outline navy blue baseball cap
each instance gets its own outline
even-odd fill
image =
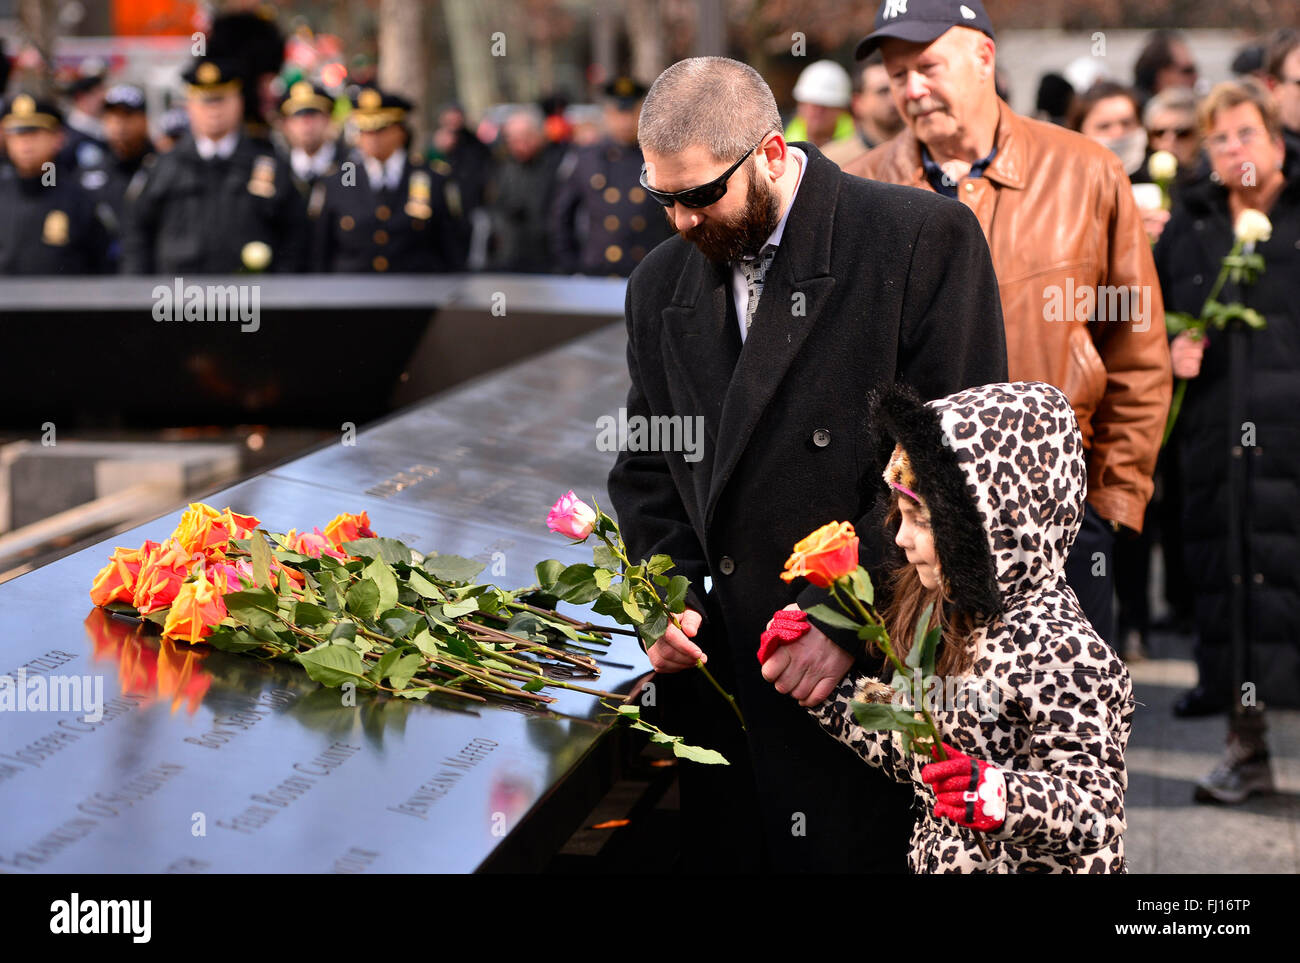
[[[887,0],[883,0],[877,11],[873,31],[858,44],[855,54],[857,60],[862,60],[869,56],[884,38],[894,37],[907,41],[928,44],[954,26],[963,26],[983,32],[992,39],[994,35],[992,24],[980,0]]]

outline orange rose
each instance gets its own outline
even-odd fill
[[[212,682],[212,674],[202,668],[202,660],[206,654],[191,648],[178,650],[171,639],[164,637],[161,641],[157,659],[157,692],[160,697],[171,698],[171,711],[173,715],[184,702],[188,714],[194,715]]]
[[[200,572],[194,580],[183,582],[171,605],[163,629],[163,635],[193,644],[208,635],[228,614],[218,588],[207,577],[205,573]]]
[[[794,552],[786,562],[785,570],[780,577],[788,582],[802,576],[819,588],[828,588],[834,581],[855,571],[859,564],[859,541],[850,522],[832,522],[821,527],[795,545]]]
[[[149,552],[140,568],[134,588],[132,603],[142,615],[161,609],[172,603],[185,579],[189,576],[191,566],[203,556],[186,551],[175,539],[169,539]]]
[[[285,535],[285,543],[288,550],[313,558],[318,558],[325,554],[341,561],[349,561],[351,557],[337,549],[331,541],[319,528],[315,528],[313,532],[305,532],[298,534],[296,529],[292,529]]]
[[[147,541],[138,550],[119,547],[114,551],[107,566],[98,573],[92,585],[90,596],[94,605],[103,606],[115,601],[133,602],[134,588],[141,566],[148,555],[158,547],[158,543]]]
[[[335,547],[341,548],[344,543],[361,538],[374,537],[374,532],[369,528],[370,524],[367,513],[364,511],[359,514],[350,514],[344,513],[337,516],[325,527],[324,534]]]
[[[200,552],[212,559],[224,557],[229,538],[246,538],[261,523],[255,517],[234,514],[229,507],[220,512],[203,503],[192,503],[182,515],[181,519],[172,535],[188,552]]]

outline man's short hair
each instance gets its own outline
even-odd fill
[[[519,118],[527,121],[530,127],[540,132],[544,129],[545,117],[540,107],[534,104],[520,104],[509,109],[502,121],[502,127],[509,121]]]
[[[693,147],[704,147],[714,160],[731,162],[742,156],[769,132],[782,129],[781,118],[772,92],[759,73],[747,64],[727,58],[708,56],[682,60],[665,69],[652,85],[643,102],[638,125],[638,140],[642,149],[661,155],[677,154]]]
[[[858,63],[852,74],[852,93],[857,96],[865,91],[865,75],[868,68],[873,66],[884,67],[883,56],[878,47],[867,57]]]
[[[1182,87],[1170,87],[1152,96],[1147,102],[1143,111],[1143,125],[1149,129],[1152,125],[1152,118],[1161,111],[1175,111],[1186,115],[1194,121],[1196,116],[1198,99],[1193,89]]]
[[[1200,105],[1198,118],[1201,131],[1207,134],[1213,125],[1215,116],[1219,111],[1233,108],[1245,103],[1254,104],[1258,109],[1268,135],[1273,138],[1281,137],[1282,129],[1278,109],[1270,93],[1253,78],[1245,78],[1220,83],[1213,88]]]

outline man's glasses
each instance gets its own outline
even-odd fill
[[[1211,153],[1221,153],[1227,150],[1231,142],[1232,133],[1224,132],[1209,136],[1206,140],[1207,147]],[[1248,147],[1258,139],[1262,138],[1267,133],[1260,127],[1244,127],[1236,132],[1236,138],[1243,147]]]
[[[1180,139],[1190,136],[1195,133],[1195,127],[1150,128],[1150,134],[1152,139],[1159,140],[1171,135],[1178,139]]]
[[[739,167],[761,144],[762,139],[717,178],[703,185],[676,192],[664,192],[656,190],[650,186],[647,180],[647,168],[643,165],[640,177],[640,185],[654,200],[666,208],[670,208],[679,203],[688,208],[703,208],[715,203],[725,195],[729,178]]]

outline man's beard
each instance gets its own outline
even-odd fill
[[[780,220],[780,195],[775,189],[760,182],[753,166],[747,166],[748,196],[744,207],[734,220],[723,221],[713,217],[692,229],[678,233],[696,246],[707,259],[716,264],[732,264],[747,256],[757,256]]]

